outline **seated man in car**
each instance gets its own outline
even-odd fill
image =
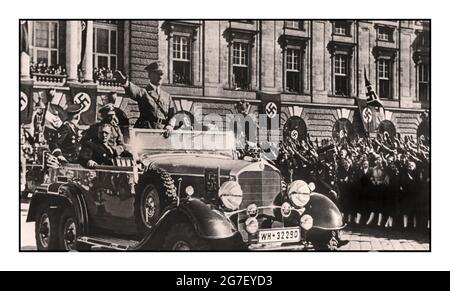
[[[94,142],[98,137],[99,128],[104,124],[110,125],[111,133],[109,137],[108,144],[115,150],[120,154],[124,151],[124,142],[123,135],[120,128],[118,124],[117,118],[115,114],[114,107],[112,104],[108,104],[99,109],[99,113],[101,117],[101,121],[90,126],[86,131],[81,139],[81,143],[83,144],[87,142]]]
[[[84,167],[93,168],[98,165],[113,165],[113,159],[119,156],[117,152],[109,143],[111,136],[112,130],[112,126],[106,123],[102,124],[98,127],[98,133],[97,138],[91,141],[88,141],[83,144],[78,158],[78,162]]]

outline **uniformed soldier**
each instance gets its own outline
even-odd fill
[[[80,149],[80,140],[79,129],[78,125],[80,118],[80,113],[82,109],[82,104],[71,104],[66,108],[67,119],[58,129],[57,134],[57,138],[53,148],[51,146],[52,154],[55,155],[60,161],[64,162],[69,161],[67,162],[76,163]]]
[[[58,128],[62,125],[63,121],[67,119],[67,115],[64,109],[60,106],[56,104],[52,103],[53,99],[56,95],[56,88],[50,88],[47,92],[47,102],[45,103],[45,107],[42,113],[44,117],[43,121],[41,121],[44,127],[43,130],[43,135],[45,140],[50,148],[55,148],[58,137]]]
[[[126,96],[136,101],[138,104],[140,115],[135,124],[134,128],[166,129],[166,137],[173,131],[174,123],[172,118],[175,114],[175,110],[174,103],[170,94],[161,89],[161,82],[163,74],[163,64],[159,60],[148,65],[145,69],[148,73],[150,82],[144,89],[132,83],[119,71],[116,72],[116,78],[122,83],[125,90]]]
[[[110,146],[114,148],[120,153],[122,153],[124,149],[124,142],[123,135],[117,121],[113,104],[107,104],[98,110],[101,117],[101,122],[96,123],[90,126],[86,131],[81,139],[81,143],[83,144],[90,141],[94,141],[98,138],[98,134],[99,128],[102,124],[107,124],[111,125],[111,133],[109,136],[109,140],[108,142]]]

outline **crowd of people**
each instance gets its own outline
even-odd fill
[[[66,75],[66,70],[65,66],[57,64],[58,65],[48,65],[46,62],[42,61],[38,61],[40,62],[30,64],[30,75],[38,74],[57,75]]]
[[[289,137],[280,145],[280,153],[277,164],[286,180],[290,182],[297,179],[302,179],[316,184],[316,192],[325,194],[337,204],[347,224],[372,225],[376,227],[391,228],[403,228],[430,229],[430,154],[429,139],[422,135],[417,141],[411,136],[391,136],[386,132],[374,138],[361,138],[351,140],[345,137],[339,141],[323,140],[320,144],[317,140],[313,142],[308,138],[300,142]]]

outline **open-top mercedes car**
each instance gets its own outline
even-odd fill
[[[55,169],[49,169],[49,181],[36,188],[31,201],[27,221],[35,221],[35,236],[39,250],[86,250],[94,246],[102,249],[123,250],[298,250],[320,245],[335,246],[335,235],[343,226],[340,211],[332,201],[323,195],[313,192],[314,186],[298,179],[289,185],[284,183],[278,169],[265,160],[241,160],[237,159],[233,132],[219,132],[175,131],[169,138],[165,138],[161,130],[132,129],[129,149],[133,154],[133,158],[116,158],[113,166],[100,165],[93,168],[85,168],[80,165],[68,164]]]

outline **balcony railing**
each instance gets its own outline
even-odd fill
[[[59,84],[63,84],[66,82],[67,76],[65,67],[61,65],[50,65],[49,67],[46,63],[40,62],[39,63],[30,65],[30,76],[37,82],[42,83]]]
[[[121,83],[117,81],[114,76],[115,70],[113,69],[103,67],[101,68],[94,68],[93,74],[94,82],[98,84],[100,85],[98,86],[111,87],[121,87]]]
[[[43,83],[59,84],[63,84],[66,82],[67,76],[68,75],[45,74],[47,73],[31,73],[32,77],[36,82]]]

